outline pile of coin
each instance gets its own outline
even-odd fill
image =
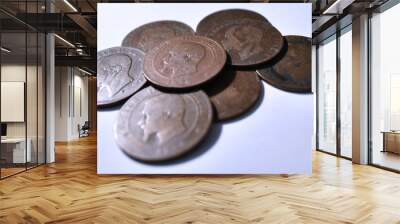
[[[116,144],[127,154],[134,159],[147,162],[158,162],[176,158],[194,149],[207,135],[212,123],[238,117],[250,109],[257,101],[262,90],[262,86],[259,77],[274,87],[287,91],[298,93],[311,93],[311,42],[309,38],[298,36],[284,36],[263,16],[255,12],[238,9],[218,11],[206,17],[198,24],[196,32],[186,24],[174,21],[160,21],[147,24],[133,30],[122,40],[122,46],[111,48],[98,52],[98,107],[114,106],[123,103],[113,130]]]

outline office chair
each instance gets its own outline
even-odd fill
[[[79,133],[79,138],[82,137],[87,137],[89,135],[89,131],[90,127],[89,121],[85,121],[85,122],[80,128],[80,125],[78,125]]]

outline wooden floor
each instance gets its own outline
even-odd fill
[[[0,181],[0,223],[168,223],[174,224],[183,223],[211,223],[215,224],[232,223],[371,223],[375,224],[400,223],[400,175],[372,167],[353,165],[348,161],[318,152],[314,152],[314,173],[310,176],[299,175],[265,176],[238,175],[230,176],[134,176],[130,175],[100,176],[96,174],[96,139],[92,137],[81,141],[57,145],[56,163],[40,167]]]
[[[1,176],[2,178],[5,177],[21,172],[26,170],[25,166],[24,168],[3,168],[5,167],[1,168]]]
[[[376,150],[373,154],[373,160],[374,164],[380,165],[382,166],[391,168],[396,170],[400,170],[400,155],[398,154],[393,153],[389,152],[383,152]]]

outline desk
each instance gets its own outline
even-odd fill
[[[25,138],[4,138],[6,139],[1,139],[1,156],[6,162],[7,163],[20,163],[31,162],[31,145],[32,143],[30,138],[27,138],[27,142],[26,153],[25,150]]]
[[[383,134],[383,152],[390,152],[398,154],[400,154],[400,132],[390,131],[384,131]]]

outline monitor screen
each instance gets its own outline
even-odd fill
[[[3,123],[1,123],[1,136],[7,136],[7,124]]]

